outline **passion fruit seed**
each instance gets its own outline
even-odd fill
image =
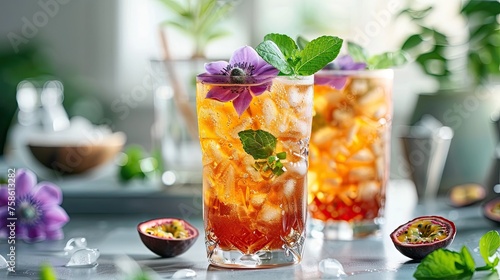
[[[184,228],[184,224],[179,220],[173,220],[169,223],[159,224],[148,228],[144,231],[148,234],[158,237],[169,239],[180,239],[189,237],[189,232]]]
[[[445,239],[448,235],[447,229],[441,224],[434,223],[428,220],[425,220],[418,223],[409,225],[404,231],[401,231],[397,238],[401,243],[406,243],[417,244],[430,243],[441,240]]]

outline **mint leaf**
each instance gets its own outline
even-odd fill
[[[399,51],[395,52],[388,52],[377,55],[372,56],[368,59],[367,63],[369,69],[385,69],[393,67],[402,65],[408,62],[408,58],[407,54],[403,51]]]
[[[293,73],[292,67],[291,66],[277,44],[269,40],[265,40],[258,45],[255,50],[264,60],[273,66],[277,69],[282,73],[286,75],[289,75]]]
[[[298,46],[297,45],[293,39],[286,35],[281,34],[271,33],[272,34],[267,34],[264,38],[265,41],[270,41],[274,42],[281,51],[285,58],[289,58],[293,56],[294,55],[296,50],[298,50]]]
[[[496,252],[500,246],[500,236],[498,232],[494,230],[487,232],[486,234],[482,236],[479,242],[479,247],[480,253],[486,264],[490,265],[494,265],[493,264],[489,259],[489,257],[493,256]]]
[[[256,47],[257,53],[267,62],[272,65],[280,71],[280,75],[303,75],[307,76],[315,73],[320,70],[334,59],[338,54],[342,45],[343,40],[337,37],[331,36],[322,36],[310,42],[304,39],[299,37],[301,47],[300,50],[298,46],[291,38],[286,35],[273,33],[265,36],[265,40]]]
[[[367,52],[364,48],[357,44],[352,42],[347,42],[347,47],[349,55],[350,55],[355,62],[367,62],[368,58],[368,56]]]
[[[469,260],[463,260],[469,258],[464,256],[460,253],[455,252],[445,249],[437,249],[425,257],[418,266],[417,269],[413,275],[416,279],[457,279],[457,278],[470,276],[473,274],[469,269],[468,265],[470,265]]]
[[[305,75],[303,76],[311,75],[315,73],[320,70],[334,59],[336,58],[342,46],[343,40],[337,37],[331,36],[322,36],[316,39],[315,39],[308,43],[300,53],[300,59],[295,67],[295,73],[299,75]]]
[[[246,153],[250,155],[255,159],[266,159],[272,155],[276,146],[277,140],[273,135],[268,132],[261,130],[246,130],[238,133],[241,142]]]
[[[305,47],[309,42],[308,40],[301,36],[298,36],[297,39],[297,44],[298,46],[301,50],[305,48]]]
[[[464,269],[467,273],[468,274],[472,275],[474,273],[475,269],[475,264],[474,260],[467,247],[463,246],[461,250],[461,252],[463,260],[464,266],[465,264]]]

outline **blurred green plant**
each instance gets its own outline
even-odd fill
[[[431,6],[421,9],[417,9],[407,8],[401,11],[399,16],[408,16],[417,29],[417,32],[409,36],[402,44],[401,49],[410,55],[426,74],[435,78],[438,82],[441,89],[449,87],[451,73],[449,66],[449,62],[446,56],[446,51],[449,44],[449,40],[447,35],[441,32],[436,28],[432,26],[427,26],[426,20],[428,15],[433,11],[433,7]]]
[[[500,75],[500,26],[499,22],[500,4],[498,0],[490,1],[466,0],[457,13],[464,17],[468,24],[468,40],[465,44],[467,50],[465,55],[468,69],[473,85],[476,86],[486,81],[490,75]],[[418,31],[406,38],[400,48],[412,56],[425,73],[438,81],[440,89],[456,89],[458,85],[452,79],[458,69],[451,68],[451,61],[457,57],[449,57],[449,48],[454,46],[450,44],[450,37],[433,26],[427,24],[428,17],[434,10],[433,5],[420,9],[415,9],[408,7],[402,10],[398,16],[408,16]]]
[[[205,57],[204,51],[207,45],[214,40],[226,36],[230,33],[219,26],[226,16],[231,12],[238,1],[232,0],[160,0],[165,6],[175,14],[175,18],[163,22],[164,25],[172,26],[180,30],[192,38],[195,47],[193,58],[201,58]]]
[[[155,175],[157,171],[161,170],[160,167],[159,160],[155,157],[148,156],[144,150],[142,146],[135,145],[131,145],[126,149],[121,158],[119,164],[120,165],[119,172],[119,178],[122,182],[126,182],[135,179],[144,179],[149,178]]]
[[[500,1],[486,1],[470,0],[465,2],[461,12],[468,20],[469,34],[469,45],[468,52],[469,70],[473,75],[475,83],[480,83],[491,74],[496,75],[500,75],[500,24],[499,20],[500,10]]]

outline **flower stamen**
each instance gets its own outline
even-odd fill
[[[37,224],[41,216],[40,210],[38,204],[30,197],[25,197],[27,198],[20,199],[19,206],[17,213],[19,218],[22,223],[27,224]]]

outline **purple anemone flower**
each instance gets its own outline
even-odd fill
[[[271,65],[264,61],[252,47],[245,46],[236,50],[229,61],[218,61],[205,64],[206,73],[199,75],[199,78],[204,82],[218,84],[230,84],[227,86],[214,86],[207,94],[206,98],[213,99],[222,102],[232,101],[235,109],[240,117],[250,105],[252,98],[260,95],[270,88],[272,84],[272,79],[278,75],[279,71]]]
[[[362,62],[355,62],[350,55],[345,55],[340,57],[339,57],[329,64],[323,69],[328,70],[344,70],[349,71],[361,70],[366,69],[366,63]],[[338,89],[342,89],[347,81],[347,77],[342,75],[338,75],[334,76],[330,75],[323,75],[319,74],[315,76],[315,84],[328,85],[334,88]]]
[[[17,169],[15,176],[15,182],[14,187],[10,185],[0,185],[0,237],[13,236],[10,232],[13,227],[9,225],[15,224],[15,238],[24,240],[30,242],[39,241],[47,239],[49,240],[62,239],[63,235],[62,226],[68,222],[69,218],[64,209],[60,207],[62,200],[62,193],[59,187],[49,182],[41,182],[37,184],[37,180],[35,174],[29,170],[25,169]]]

